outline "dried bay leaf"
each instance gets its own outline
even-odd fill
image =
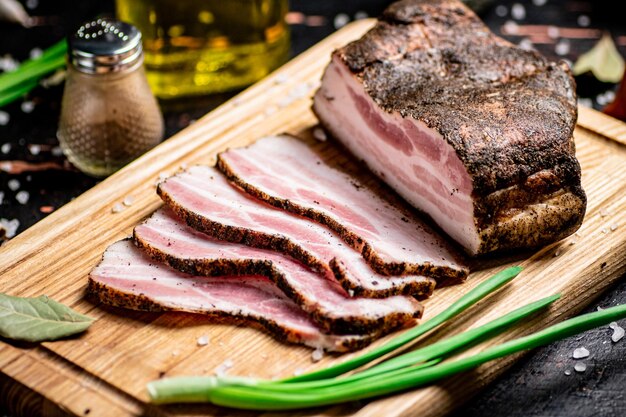
[[[625,63],[623,58],[617,49],[610,35],[606,32],[600,41],[590,50],[580,56],[572,68],[573,72],[576,76],[589,72],[591,72],[599,81],[611,83],[617,83],[621,80],[625,67]]]
[[[0,293],[0,336],[10,339],[32,342],[50,341],[82,332],[91,325],[94,319],[74,311],[70,308],[45,296],[33,298],[25,298],[12,296]]]

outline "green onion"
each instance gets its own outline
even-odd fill
[[[436,316],[399,336],[394,338],[385,344],[377,348],[339,364],[320,370],[283,380],[282,382],[289,382],[306,381],[334,377],[357,368],[372,361],[405,345],[444,323],[448,320],[456,316],[489,294],[503,286],[517,276],[522,270],[521,266],[516,266],[505,269],[477,286]]]
[[[326,388],[333,389],[340,385],[387,373],[393,371],[422,368],[435,365],[450,354],[467,349],[503,331],[516,322],[546,307],[558,299],[561,295],[554,295],[526,305],[484,325],[389,360],[364,371],[346,377],[309,381],[284,383],[279,381],[256,381],[252,379],[243,379],[239,377],[204,377],[204,386],[253,385],[262,385],[262,389],[287,392],[295,392],[301,390]],[[170,378],[154,384],[161,385],[157,388],[176,398],[181,398],[181,394],[196,396],[188,389],[186,376],[178,378]],[[192,383],[194,387],[203,382],[201,379],[192,378]],[[183,391],[178,391],[182,387]]]
[[[67,42],[63,40],[46,49],[40,57],[25,61],[14,71],[0,74],[0,107],[20,97],[28,92],[37,85],[40,78],[49,73],[65,65],[65,56],[67,49]]]
[[[188,382],[190,391],[186,392],[179,387],[170,387],[161,380],[148,385],[149,392],[154,402],[209,402],[219,405],[242,409],[263,410],[284,410],[314,407],[376,397],[423,386],[474,368],[486,362],[525,350],[535,348],[626,317],[626,304],[591,313],[568,320],[532,334],[487,349],[477,354],[464,358],[427,367],[403,368],[349,383],[339,385],[333,388],[309,389],[293,392],[283,392],[266,389],[263,384],[254,384],[242,378],[240,386],[227,385],[223,386],[216,378],[209,387],[202,378],[190,378]],[[181,397],[176,398],[168,394],[169,388],[174,388]]]

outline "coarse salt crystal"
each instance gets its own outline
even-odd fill
[[[325,130],[320,127],[315,127],[313,130],[313,137],[317,140],[321,142],[323,142],[327,140],[327,136]]]
[[[601,208],[603,209],[600,209],[599,213],[602,218],[603,218],[609,215],[608,209],[607,211],[605,208]]]
[[[9,143],[5,143],[1,146],[0,147],[0,152],[4,153],[2,154],[8,154],[11,149],[11,144]]]
[[[126,196],[123,201],[123,204],[128,207],[132,205],[134,203],[135,199],[134,197],[129,195],[130,196]]]
[[[31,144],[28,149],[31,154],[36,156],[37,154],[38,156],[41,151],[41,146],[37,144]]]
[[[511,15],[513,19],[518,20],[523,20],[526,16],[526,10],[524,6],[523,5],[519,3],[514,3],[511,9]]]
[[[613,331],[613,333],[611,337],[612,342],[616,343],[622,339],[625,335],[625,329],[620,326],[616,323],[610,323],[615,325],[612,327]]]
[[[43,52],[41,48],[35,47],[29,53],[29,58],[32,59],[36,59],[42,56]]]
[[[517,23],[513,21],[509,20],[505,22],[503,26],[503,30],[504,34],[512,35],[516,35],[519,31],[519,27]]]
[[[289,80],[288,75],[285,73],[280,73],[273,79],[274,84],[278,85],[283,84]]]
[[[565,370],[564,374],[568,376],[572,375],[571,374],[571,370],[567,369],[569,370]]]
[[[317,362],[321,360],[323,358],[324,354],[324,353],[323,349],[319,348],[316,348],[312,353],[311,357],[313,362]]]
[[[549,38],[555,39],[559,37],[560,33],[559,28],[554,26],[549,26],[547,30],[547,34]]]
[[[535,6],[540,7],[546,4],[547,2],[547,0],[534,0],[532,1]]]
[[[615,231],[618,227],[618,224],[614,224],[616,223],[610,225],[610,229],[611,231]]]
[[[10,114],[4,111],[0,111],[0,126],[4,126],[8,124],[10,120]]]
[[[578,100],[578,104],[584,107],[588,107],[589,108],[593,107],[593,100],[589,98],[585,98],[579,97]]]
[[[13,191],[16,191],[20,186],[20,182],[16,179],[10,179],[7,183],[9,189]]]
[[[597,306],[596,310],[598,311],[602,311],[605,309],[600,306]]]
[[[30,197],[29,193],[27,191],[21,190],[23,191],[19,191],[16,195],[15,198],[19,203],[23,205],[27,204]]]
[[[299,99],[307,95],[307,94],[310,90],[309,86],[305,83],[299,83],[292,88],[289,93],[289,96],[295,99]]]
[[[606,234],[608,233],[608,230],[606,228],[602,228],[601,231],[601,233]]]
[[[495,11],[496,15],[500,17],[504,17],[506,16],[508,12],[508,8],[506,6],[502,5],[498,5],[495,9]]]
[[[588,357],[590,353],[585,347],[581,347],[574,350],[573,353],[572,357],[575,359],[580,359]]]
[[[358,10],[354,15],[354,19],[356,20],[360,20],[365,19],[369,17],[368,13],[362,10]]]
[[[590,18],[589,16],[583,14],[579,16],[578,15],[577,21],[578,25],[582,27],[588,27],[590,24],[591,23]]]
[[[52,148],[51,152],[53,156],[61,156],[63,155],[63,151],[61,147],[60,146],[56,146]]]
[[[7,238],[11,238],[15,236],[18,228],[19,228],[20,223],[18,219],[14,219],[10,220],[4,218],[0,218],[0,226],[5,229],[5,237]]]
[[[208,345],[209,341],[209,340],[208,336],[204,335],[197,338],[197,345],[200,346],[204,346]]]
[[[4,192],[0,191],[0,206],[3,202],[4,198]]]
[[[561,252],[561,250],[559,249],[557,249],[554,254],[554,257],[556,257],[560,256]]]
[[[23,101],[21,104],[21,110],[25,113],[31,113],[34,109],[35,105],[34,102],[30,101]]]
[[[585,363],[581,362],[577,362],[574,366],[574,369],[575,371],[580,373],[585,372],[585,371],[587,367]]]
[[[335,16],[333,23],[335,29],[339,29],[344,26],[350,21],[350,17],[346,14],[344,13],[340,13]]]
[[[354,297],[354,290],[350,289],[349,288],[348,293],[350,297]]]
[[[219,377],[220,376],[224,376],[227,372],[229,369],[233,367],[233,361],[229,359],[227,359],[214,370],[215,375]]]
[[[119,203],[116,203],[111,210],[113,214],[114,213],[118,213],[123,211],[124,209],[125,211],[125,206]]]
[[[519,43],[518,45],[521,49],[526,50],[530,50],[534,49],[534,45],[533,44],[529,38],[523,38]]]
[[[171,352],[172,357],[173,356],[176,356],[180,353],[176,350],[175,350]]]
[[[563,39],[558,42],[557,43],[555,47],[555,52],[557,55],[562,56],[567,55],[570,51],[571,46],[569,40]]]
[[[26,0],[25,4],[27,8],[32,10],[33,9],[37,8],[39,4],[39,0]]]
[[[265,353],[262,353],[261,356],[262,359],[267,359],[268,357],[269,356]]]
[[[293,373],[294,376],[298,376],[303,374],[304,372],[305,371],[301,368],[296,368]]]
[[[289,96],[284,96],[277,102],[277,106],[282,109],[288,106],[294,102],[295,101],[293,97]]]
[[[577,243],[577,239],[572,239],[571,241],[570,239],[569,245],[572,246],[576,244]]]

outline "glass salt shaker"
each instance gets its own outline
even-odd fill
[[[159,143],[163,135],[163,118],[155,98],[150,89],[144,72],[141,33],[132,25],[111,19],[99,19],[82,25],[68,40],[69,50],[69,63],[63,98],[58,134],[60,145],[70,162],[87,174],[98,177],[107,176],[130,162]]]

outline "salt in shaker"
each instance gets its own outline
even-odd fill
[[[106,176],[116,171],[159,143],[163,135],[163,119],[156,100],[150,90],[144,73],[141,34],[134,26],[111,19],[99,19],[82,25],[69,39],[69,56],[68,71],[63,98],[58,134],[61,147],[71,163],[87,174],[98,177]]]

